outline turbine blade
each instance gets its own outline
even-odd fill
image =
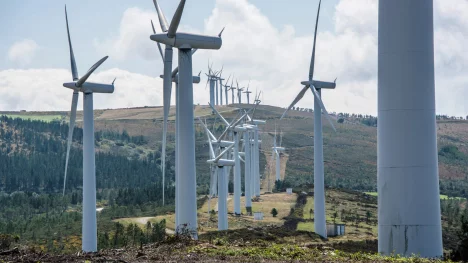
[[[210,102],[208,102],[209,105],[218,116],[219,116],[226,126],[229,126],[229,122],[220,114]]]
[[[274,141],[274,147],[276,147],[276,143],[277,139],[276,134],[277,136],[277,126],[275,121],[275,126]]]
[[[297,96],[290,105],[285,111],[281,117],[280,120],[284,118],[289,110],[293,107],[294,107],[296,103],[300,101],[303,97],[305,93],[309,87],[307,86],[305,86],[299,93]]]
[[[328,121],[331,125],[334,131],[336,132],[336,129],[322,101],[320,96],[317,91],[316,91],[314,86],[309,87],[314,95],[314,96],[317,100],[321,108],[325,114],[326,117]]]
[[[240,117],[240,118],[236,120],[235,117],[233,120],[229,125],[223,132],[219,137],[218,140],[219,143],[225,137],[230,129],[230,128],[234,127],[240,123],[245,117],[248,114],[245,114]]]
[[[281,129],[280,136],[280,140],[279,147],[283,146],[282,145],[282,142],[283,132]]]
[[[165,16],[157,1],[158,0],[153,0],[153,2],[155,6],[158,16],[161,28],[161,29],[163,32],[167,32],[169,27]]]
[[[225,29],[225,27],[223,27],[223,28],[219,34],[218,33],[218,37],[220,37],[221,38],[223,33]]]
[[[313,48],[311,60],[309,74],[309,79],[310,81],[313,80],[314,71],[315,59],[316,41],[317,31],[319,19],[320,9],[321,4],[321,0],[319,2],[319,3],[316,20],[316,22],[314,36]]]
[[[206,133],[209,145],[210,155],[210,159],[214,159],[215,157],[214,151],[212,145],[212,139],[210,137],[210,133],[205,123],[202,122],[200,118],[198,118],[198,119],[204,128],[205,129],[205,133]]]
[[[161,46],[159,42],[157,42],[158,48],[161,56],[162,58],[163,63],[164,61],[164,57],[163,52]],[[153,28],[153,33],[156,34],[156,31],[152,20],[151,19],[152,30]]]
[[[235,144],[231,145],[221,152],[214,160],[215,163],[219,161],[222,157],[224,155],[231,150],[234,146],[234,145]]]
[[[64,176],[63,191],[63,196],[65,195],[66,183],[67,174],[69,158],[69,155],[72,142],[74,127],[75,126],[76,114],[78,99],[79,95],[78,91],[74,91],[73,94],[71,107],[70,118],[69,128],[67,142],[66,160]]]
[[[93,65],[84,76],[79,79],[76,84],[77,87],[80,87],[89,77],[106,59],[107,61],[108,56],[105,56]]]
[[[211,130],[210,132],[207,126],[205,122],[204,124],[198,116],[199,121],[202,123],[202,124],[208,133],[212,140],[213,140],[217,141],[216,137],[211,133]]]
[[[68,38],[69,46],[70,57],[71,65],[71,69],[72,73],[73,81],[77,81],[79,79],[78,74],[76,63],[72,46],[69,28],[68,21],[68,19],[66,5],[65,6],[65,10],[66,22]]]
[[[187,0],[181,0],[179,5],[174,15],[168,30],[168,37],[171,38],[175,37],[183,12],[186,1]]]

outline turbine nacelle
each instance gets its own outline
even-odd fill
[[[222,148],[228,147],[235,144],[233,143],[235,142],[230,141],[226,141],[222,140],[220,142],[216,141],[212,140],[214,141],[211,141],[212,145],[215,146],[224,147]]]
[[[283,147],[272,147],[272,149],[277,151],[280,152],[285,151],[285,148]]]
[[[207,163],[213,164],[219,166],[217,167],[231,166],[235,166],[235,162],[234,160],[220,159],[216,161],[216,159],[212,159],[207,161]]]
[[[265,125],[266,123],[266,121],[262,120],[254,120],[256,119],[252,120],[252,123],[256,125]]]
[[[67,88],[85,93],[113,93],[114,91],[114,85],[112,84],[103,84],[99,83],[87,82],[83,83],[82,85],[78,87],[76,82],[67,82],[69,83],[64,83],[63,86]]]
[[[316,88],[317,89],[335,89],[336,87],[336,82],[329,82],[317,81],[314,80],[310,81],[303,81],[300,83],[306,86],[312,86]]]
[[[192,79],[194,80],[192,80],[194,84],[199,84],[201,80],[200,76],[193,76]],[[172,82],[178,83],[178,73],[176,76],[172,78]],[[160,75],[160,78],[163,79],[164,79],[164,75]]]
[[[232,129],[236,132],[244,132],[248,129],[245,127],[237,126]]]
[[[210,36],[200,35],[185,33],[176,33],[175,37],[171,38],[165,32],[161,34],[154,34],[150,36],[151,40],[171,46],[180,49],[191,49],[189,48],[198,49],[208,49],[219,50],[222,45],[222,41],[221,37],[215,36],[217,37]]]

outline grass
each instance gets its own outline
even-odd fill
[[[3,114],[6,116],[10,118],[19,118],[27,120],[34,120],[47,122],[58,121],[62,120],[63,115],[36,115],[18,114]]]
[[[296,230],[299,231],[315,232],[314,231],[314,223],[312,222],[300,222],[298,225]]]
[[[289,214],[290,209],[294,206],[297,196],[296,194],[288,195],[285,193],[277,193],[262,195],[259,202],[252,202],[252,212],[264,212],[264,221],[257,221],[253,220],[253,216],[246,215],[245,205],[245,201],[244,197],[241,197],[241,211],[242,215],[239,217],[233,216],[234,204],[233,195],[228,196],[228,213],[232,213],[228,215],[229,229],[239,229],[249,227],[259,227],[269,225],[282,225],[284,221],[283,218]],[[209,202],[205,202],[203,206],[198,210],[198,220],[200,233],[204,233],[210,231],[217,231],[217,214],[212,218],[208,213],[208,208],[210,204],[210,210],[217,210],[218,198],[214,198]],[[113,220],[115,221],[127,225],[131,223],[135,223],[143,228],[147,221],[156,222],[166,219],[166,227],[171,230],[175,229],[175,214],[168,214],[154,217],[146,217],[124,218]],[[273,217],[270,213],[273,208],[277,208],[278,213],[277,217]]]
[[[446,195],[440,194],[440,199],[442,200],[453,199],[462,200],[466,198],[460,197],[451,197]],[[376,192],[365,192],[366,194],[377,197],[378,195],[378,193]]]
[[[349,240],[376,239],[377,235],[377,223],[376,219],[377,213],[377,202],[376,198],[369,200],[367,199],[358,192],[347,192],[336,190],[326,190],[326,220],[328,224],[337,223],[344,223],[346,226],[346,236],[333,238],[339,240]],[[305,221],[299,223],[296,230],[312,232],[314,231],[314,223],[311,221],[314,215],[310,216],[310,210],[314,208],[314,198],[309,196],[303,210],[303,218]],[[370,214],[369,222],[367,220],[368,211]],[[338,214],[334,220],[334,214]],[[356,218],[358,219],[350,219],[352,217]]]

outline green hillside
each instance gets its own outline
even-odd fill
[[[376,119],[370,116],[342,114],[333,116],[337,130],[336,134],[324,119],[325,182],[327,186],[370,192],[376,191],[377,131],[375,126],[368,126],[376,123]],[[283,132],[282,145],[286,147],[287,158],[285,182],[293,186],[312,183],[313,173],[313,112],[290,111],[287,117],[279,121],[284,109],[276,107],[262,105],[256,110],[254,118],[263,119],[268,122],[262,128],[261,139],[262,137],[261,173],[269,168],[264,153],[269,157],[275,125]],[[149,156],[154,157],[158,165],[162,131],[162,107],[137,108],[95,111],[96,130],[108,134],[113,133],[141,139],[137,144],[117,138],[98,140],[97,147],[99,152],[106,152],[127,157],[127,158],[143,160]],[[440,120],[438,126],[439,168],[441,194],[459,197],[468,197],[468,141],[468,121],[456,120]],[[209,167],[205,162],[208,157],[208,149],[203,130],[196,121],[196,133],[197,179],[200,194],[207,190]],[[225,127],[211,112],[208,106],[195,106],[195,114],[206,120],[211,128],[215,127],[215,135],[219,135]],[[48,120],[62,116],[65,121],[67,112],[41,112],[21,113],[7,112],[8,116],[20,116],[24,120],[31,119]],[[171,107],[168,140],[168,162],[169,174],[173,174],[174,164],[174,120],[175,110]],[[235,117],[239,108],[248,108],[252,105],[235,105],[231,106],[221,106],[217,109],[228,119]],[[71,162],[72,170],[80,170],[80,162]],[[66,125],[62,125],[62,133],[59,140],[66,139]],[[78,112],[78,126],[80,126],[81,112]],[[64,149],[56,153],[64,157]],[[74,147],[82,147],[78,140]],[[21,146],[29,152],[28,145]],[[2,133],[0,142],[4,141]],[[34,127],[29,128],[34,132]]]

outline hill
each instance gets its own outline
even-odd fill
[[[68,130],[68,112],[0,112],[0,196],[0,232],[10,239],[18,237],[20,244],[55,253],[79,250],[81,226],[82,144],[81,111],[74,134],[66,194],[62,197],[63,176],[66,141]],[[98,221],[100,248],[120,247],[127,243],[113,239],[118,232],[135,223],[141,226],[148,221],[159,224],[164,219],[164,229],[173,230],[174,192],[174,107],[170,110],[166,207],[161,205],[161,188],[160,155],[162,124],[162,107],[139,108],[95,111],[97,183],[98,189],[97,199],[100,210]],[[313,166],[313,112],[291,111],[286,119],[279,121],[284,109],[260,104],[253,118],[267,120],[261,131],[262,148],[260,157],[263,193],[292,186],[298,194],[297,199],[292,202],[278,194],[264,194],[259,203],[255,203],[254,208],[263,211],[267,217],[264,223],[254,222],[250,219],[230,217],[231,229],[228,236],[247,238],[243,232],[258,228],[257,237],[266,237],[280,234],[274,229],[263,232],[270,227],[288,227],[288,240],[307,240],[318,245],[323,241],[313,239],[313,224],[310,214],[314,197],[299,198],[302,191],[307,193],[312,190]],[[344,114],[332,114],[338,131],[334,133],[328,123],[324,121],[324,138],[325,170],[327,190],[327,221],[347,222],[348,233],[345,240],[376,240],[376,202],[368,203],[365,198],[372,198],[362,193],[376,191],[376,117]],[[467,141],[468,122],[459,120],[438,120],[439,161],[441,194],[453,197],[467,197],[467,166],[468,162]],[[216,229],[216,219],[208,214],[208,204],[203,196],[207,194],[209,182],[208,147],[203,129],[197,124],[196,128],[197,188],[199,196],[199,215],[202,232],[207,234]],[[465,199],[451,199],[442,202],[444,225],[444,244],[448,250],[456,247],[461,215],[467,214]],[[281,182],[275,184],[270,162],[275,123],[283,133],[282,144],[287,149],[282,158]],[[208,106],[194,106],[196,115],[206,120],[217,136],[224,130],[224,125],[212,114]],[[229,120],[236,116],[238,109],[248,109],[252,105],[231,105],[217,108]],[[144,227],[137,235],[143,235],[140,240],[151,240]],[[279,209],[279,218],[272,218],[268,212],[273,208]],[[210,208],[214,208],[217,200],[211,200]],[[369,246],[361,243],[360,248]]]
[[[332,114],[333,119],[342,123],[336,122],[337,132],[333,131],[324,119],[325,182],[327,186],[371,192],[376,191],[376,152],[377,134],[375,125],[376,119],[370,116],[342,114]],[[262,145],[261,166],[261,174],[266,174],[262,184],[265,192],[269,183],[271,188],[274,184],[274,177],[269,164],[271,154],[270,150],[276,123],[283,134],[282,144],[286,147],[285,157],[282,165],[284,181],[293,186],[312,182],[313,174],[313,138],[313,113],[306,111],[290,111],[287,117],[280,122],[279,118],[285,109],[261,104],[255,113],[255,118],[268,120],[261,133]],[[128,137],[141,137],[141,142],[136,145],[122,140],[122,137],[97,143],[98,151],[112,153],[135,159],[145,159],[152,153],[158,163],[162,127],[162,107],[144,107],[136,108],[95,111],[96,131],[116,133]],[[441,193],[451,196],[468,197],[468,141],[468,121],[458,120],[440,120],[437,122],[438,130],[439,165],[440,185]],[[200,193],[205,193],[208,181],[208,166],[205,161],[209,155],[202,128],[197,123],[196,134],[197,177]],[[68,119],[67,112],[0,112],[0,115],[4,114],[25,119],[29,118],[50,121],[52,117],[63,122]],[[214,134],[220,134],[225,127],[211,112],[208,106],[194,106],[196,116],[203,118],[216,129]],[[169,173],[173,174],[174,152],[175,110],[172,106],[170,113],[168,144]],[[253,105],[243,105],[218,106],[219,111],[228,119],[235,117],[239,108],[246,109]],[[72,169],[80,170],[79,162],[71,163]],[[78,126],[80,126],[82,112],[78,112]],[[79,140],[74,146],[80,147]],[[62,140],[67,136],[62,134]]]

